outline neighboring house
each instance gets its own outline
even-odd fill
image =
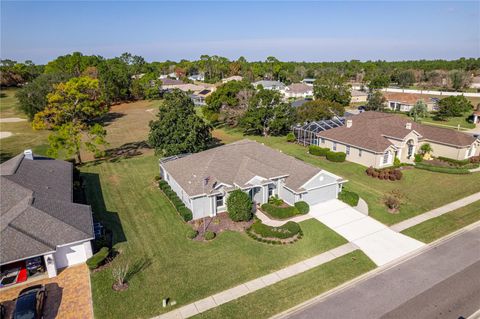
[[[421,94],[407,93],[382,92],[386,100],[385,105],[390,109],[395,111],[408,112],[412,109],[416,102],[422,100],[426,104],[428,112],[436,111],[438,99],[429,97]]]
[[[304,79],[300,82],[310,86],[314,86],[313,85],[315,81],[315,79],[313,78],[306,78]]]
[[[197,93],[191,94],[190,97],[196,106],[202,106],[206,105],[206,101],[205,103],[206,97],[210,95],[212,91],[209,89],[205,89]]]
[[[286,98],[304,98],[304,99],[313,97],[313,87],[305,84],[303,83],[293,83],[282,90],[282,92]]]
[[[183,81],[174,79],[166,78],[161,79],[162,82],[161,87],[162,90],[170,90],[178,87],[180,85],[186,84]]]
[[[351,92],[351,103],[362,103],[367,102],[368,94],[365,92],[357,90],[352,89]]]
[[[140,79],[146,74],[142,73],[140,74],[136,74],[131,76],[131,79],[135,80]]]
[[[476,77],[472,77],[471,81],[470,88],[480,89],[480,76],[474,76]]]
[[[38,270],[42,268],[47,271],[49,277],[55,277],[59,269],[82,263],[92,256],[91,240],[94,238],[91,206],[73,203],[73,165],[68,162],[33,155],[31,151],[27,151],[7,161],[0,165],[0,177],[1,199],[0,208],[1,240],[0,263],[2,273],[18,269],[29,269],[33,263]]]
[[[167,74],[163,74],[159,76],[159,79],[164,80],[162,79],[166,79],[168,78],[178,80],[179,78],[175,72],[174,72]]]
[[[203,81],[205,80],[205,76],[202,74],[194,74],[196,75],[191,75],[187,78],[193,81]]]
[[[285,84],[282,84],[284,83],[278,81],[262,80],[263,81],[258,81],[251,84],[256,88],[257,88],[260,86],[261,86],[265,89],[270,90],[283,91],[285,88]]]
[[[299,99],[301,100],[296,100],[292,102],[291,101],[291,106],[295,107],[296,108],[300,107],[301,106],[307,102],[312,101],[312,99]]]
[[[222,83],[226,83],[232,81],[242,81],[244,77],[236,75],[234,76],[233,76],[222,79]]]
[[[392,165],[395,157],[399,158],[401,162],[413,163],[415,155],[420,149],[423,144],[429,143],[433,150],[432,155],[445,157],[458,160],[462,160],[480,154],[480,139],[454,130],[427,125],[418,124],[403,116],[387,113],[368,111],[352,116],[346,117],[345,125],[317,133],[316,143],[321,147],[325,147],[338,152],[346,152],[348,161],[378,168]]]
[[[160,160],[160,174],[187,207],[192,210],[194,219],[215,215],[220,212],[226,211],[226,202],[229,192],[238,189],[248,193],[253,202],[259,205],[267,202],[269,197],[276,195],[292,206],[296,201],[305,201],[311,205],[336,198],[346,180],[326,171],[311,165],[251,140],[242,140],[237,142],[221,146],[198,153],[184,156],[172,157]]]

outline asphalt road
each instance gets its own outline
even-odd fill
[[[299,319],[337,318],[346,319],[380,318],[384,319],[403,318],[427,319],[434,318],[467,318],[480,308],[480,226],[453,238],[419,255],[358,283],[348,288],[289,314],[284,318]]]

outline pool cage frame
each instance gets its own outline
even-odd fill
[[[318,140],[317,133],[345,125],[345,118],[339,117],[334,117],[334,118],[327,120],[316,121],[312,122],[308,122],[304,124],[298,124],[292,127],[292,130],[296,138],[296,142],[304,146],[312,145],[319,145]]]

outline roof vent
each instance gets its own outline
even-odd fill
[[[352,127],[353,122],[351,121],[353,120],[347,120],[346,123],[346,127],[348,128]]]
[[[28,150],[24,150],[24,158],[31,160],[33,160],[33,153],[31,149],[26,149]]]
[[[412,128],[412,123],[408,122],[405,124],[405,128],[409,130],[413,129]]]

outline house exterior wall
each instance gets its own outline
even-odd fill
[[[458,160],[463,160],[469,158],[468,154],[470,147],[457,148],[429,141],[424,141],[421,145],[428,143],[432,147],[433,151],[431,154],[436,157],[440,156]],[[478,156],[480,152],[480,148],[473,143],[474,151],[471,156]]]
[[[176,181],[168,172],[165,168],[160,165],[160,174],[163,180],[164,179],[169,184],[172,189],[182,201],[185,205],[188,208],[193,211],[192,208],[192,204],[189,196],[183,189]]]
[[[351,103],[354,103],[367,102],[367,95],[361,96],[352,96],[351,99]]]
[[[338,190],[339,188],[338,184],[333,184],[313,189],[308,190],[308,192],[303,194],[299,197],[299,200],[307,202],[310,206],[318,203],[337,198],[338,194]]]
[[[59,269],[67,267],[86,262],[86,260],[92,256],[92,250],[91,246],[90,241],[83,242],[62,246],[58,246],[56,251],[54,254],[54,258],[57,270]]]
[[[279,190],[278,197],[284,200],[287,204],[292,205],[296,202],[295,195],[295,193],[294,193],[288,189],[282,184],[278,190]]]
[[[365,166],[370,167],[370,166],[378,168],[381,160],[381,154],[377,154],[371,151],[359,148],[354,146],[350,146],[350,152],[346,155],[346,160]],[[333,143],[335,142],[325,139],[325,143],[321,143],[321,138],[319,138],[318,141],[320,147],[328,148],[333,151]],[[336,151],[339,152],[345,152],[346,154],[347,145],[343,144],[337,142]]]
[[[199,197],[191,199],[192,203],[192,207],[191,210],[193,215],[193,219],[199,219],[205,217],[211,216],[213,214],[214,210],[214,205],[213,201],[214,199],[213,197],[203,196],[204,197]]]

